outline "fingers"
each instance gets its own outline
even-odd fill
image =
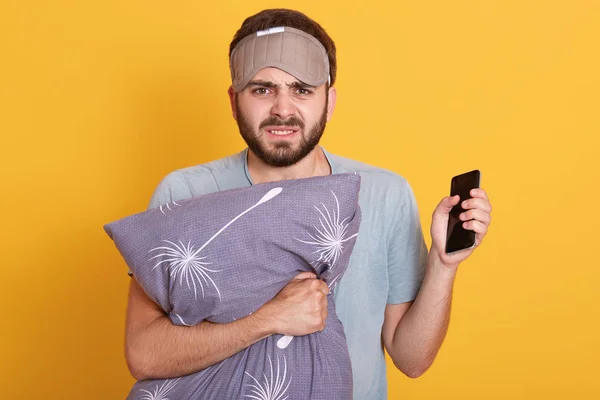
[[[316,274],[309,272],[302,272],[293,279],[288,283],[287,287],[304,287],[321,293],[326,296],[328,295],[330,291],[328,285],[322,280],[317,278]]]
[[[467,221],[462,224],[463,228],[474,231],[478,234],[484,235],[487,231],[487,225],[479,221],[475,220],[469,220],[471,221]]]
[[[488,225],[487,225],[475,220],[471,220],[463,223],[463,227],[468,230],[473,230],[476,234],[476,241],[475,245],[478,246],[480,245],[487,233]]]
[[[491,212],[492,208],[488,198],[487,193],[482,188],[477,188],[470,191],[471,198],[463,201],[461,205],[463,209],[467,210],[469,209],[478,208],[488,213]]]
[[[483,211],[487,213],[489,213],[492,211],[492,207],[488,200],[481,198],[477,197],[479,198],[472,198],[465,200],[461,203],[461,207],[466,210],[473,209],[478,209]]]
[[[321,315],[322,320],[322,324],[320,328],[320,331],[323,331],[326,325],[326,321],[328,316],[328,309],[326,305],[322,310]]]
[[[461,207],[467,211],[460,214],[460,220],[465,221],[462,226],[466,229],[476,232],[478,237],[477,239],[480,243],[484,237],[491,222],[491,215],[492,207],[488,199],[486,192],[482,189],[473,189],[469,192],[472,198],[465,200],[461,203]]]
[[[475,188],[470,191],[470,195],[474,198],[481,198],[487,201],[489,201],[487,194],[484,189],[479,188]]]
[[[326,296],[329,294],[329,288],[327,284],[323,281],[319,279],[316,279],[312,282],[311,283],[313,288]]]
[[[487,226],[491,223],[491,214],[490,214],[479,209],[471,209],[467,211],[460,214],[459,217],[461,221],[477,220],[477,221],[481,222]]]
[[[305,271],[300,273],[293,279],[306,279],[317,278],[317,275],[313,273],[308,271]]]

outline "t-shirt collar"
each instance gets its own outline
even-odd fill
[[[248,148],[246,148],[242,151],[241,155],[243,159],[244,169],[244,171],[250,185],[254,185],[249,172],[248,163]],[[334,174],[338,173],[337,169],[335,165],[332,161],[331,156],[326,150],[326,149],[321,146],[321,150],[322,149],[328,163],[330,167],[332,174]]]

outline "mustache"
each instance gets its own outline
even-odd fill
[[[259,129],[263,128],[267,126],[295,126],[304,129],[304,124],[297,116],[292,116],[284,120],[281,119],[275,116],[271,116],[266,119],[259,124]]]

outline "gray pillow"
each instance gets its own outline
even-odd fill
[[[338,174],[329,176],[277,182],[218,192],[164,205],[108,224],[104,227],[145,292],[164,310],[174,324],[192,326],[204,320],[216,323],[227,323],[249,315],[275,296],[292,279],[301,271],[315,271],[332,289],[342,277],[358,234],[360,215],[358,200],[361,177],[357,174]],[[131,390],[129,399],[325,399],[350,399],[352,395],[352,373],[343,328],[335,312],[333,296],[329,296],[329,314],[324,331],[296,338],[273,335],[258,342],[224,361],[196,373],[176,379],[139,381]]]

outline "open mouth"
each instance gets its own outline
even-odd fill
[[[295,132],[292,130],[269,130],[268,132],[274,135],[281,136],[288,135]]]
[[[266,127],[264,131],[272,135],[282,137],[291,135],[299,131],[299,129],[294,127]]]

